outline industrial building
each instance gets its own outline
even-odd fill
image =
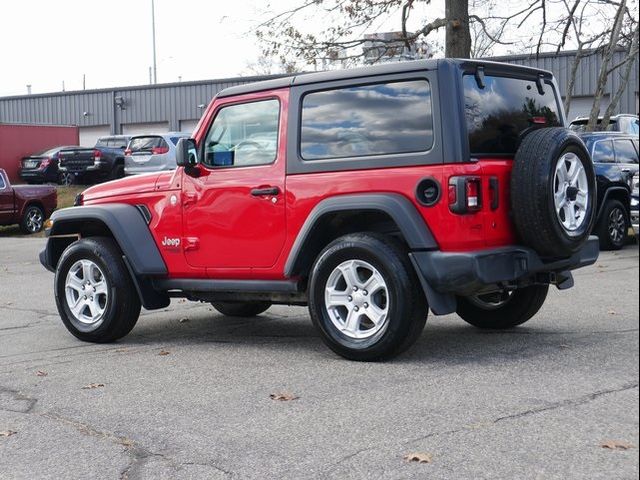
[[[97,138],[104,135],[119,133],[125,134],[156,133],[171,131],[192,132],[204,109],[217,92],[227,87],[277,77],[273,76],[247,77],[104,89],[4,97],[0,97],[0,123],[46,124],[51,125],[75,125],[79,127],[80,145],[92,146]],[[569,119],[588,114],[591,108],[602,56],[594,52],[582,59],[578,73],[569,114]],[[490,59],[551,70],[555,74],[563,97],[575,52],[561,52],[557,54],[542,54],[538,57],[528,55],[497,57]],[[638,113],[638,60],[637,56],[628,84],[615,113]],[[623,67],[611,73],[602,104],[602,113],[608,104],[610,96],[617,90]],[[624,52],[620,51],[614,56],[613,66],[624,60]]]

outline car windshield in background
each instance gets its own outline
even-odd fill
[[[162,137],[154,136],[149,136],[147,137],[138,137],[132,139],[129,145],[129,149],[133,152],[146,151],[150,151],[154,148],[162,147],[164,142]]]
[[[574,131],[579,132],[586,132],[586,128],[588,121],[587,119],[583,120],[574,121],[570,124],[569,128]],[[606,129],[602,128],[601,122],[600,118],[597,122],[596,130],[599,131],[605,130],[608,131],[617,131],[617,120],[611,120],[607,126]]]
[[[174,136],[170,137],[170,140],[173,145],[177,145],[178,141],[182,138],[189,138],[189,136],[185,136],[187,135],[183,136]]]
[[[465,103],[465,114],[469,140],[470,151],[472,155],[515,155],[524,131],[535,126],[560,126],[560,119],[558,105],[552,84],[544,83],[544,93],[540,94],[535,82],[521,79],[488,76],[484,77],[484,88],[480,88],[474,75],[465,75],[463,79]]]

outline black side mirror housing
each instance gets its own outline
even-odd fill
[[[188,138],[181,138],[176,145],[176,162],[178,166],[186,167],[193,167],[199,163],[198,159],[197,150],[196,144],[194,139]]]

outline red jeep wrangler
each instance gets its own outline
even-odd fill
[[[574,285],[570,271],[597,261],[598,239],[589,235],[594,218],[595,178],[589,154],[576,134],[567,129],[556,83],[550,72],[506,64],[448,59],[419,61],[296,76],[229,88],[216,95],[197,127],[194,139],[181,139],[177,151],[178,170],[129,178],[88,188],[77,200],[77,206],[54,213],[41,263],[55,274],[55,297],[62,320],[72,334],[85,341],[110,342],[126,335],[137,322],[141,305],[148,309],[166,308],[172,296],[210,303],[225,316],[254,316],[275,304],[308,305],[312,320],[329,348],[348,359],[371,360],[390,358],[410,346],[423,331],[429,307],[436,316],[456,312],[475,327],[495,329],[510,328],[528,321],[543,305],[550,284],[564,290]]]

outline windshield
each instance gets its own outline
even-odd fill
[[[466,121],[468,132],[470,151],[472,155],[514,155],[524,134],[530,129],[542,126],[561,126],[561,118],[558,104],[553,86],[549,83],[543,83],[543,93],[539,92],[536,82],[530,80],[492,76],[484,76],[484,88],[480,87],[474,75],[465,75],[463,78]]]
[[[166,145],[162,137],[156,136],[147,136],[145,137],[137,137],[132,139],[129,145],[128,149],[133,152],[142,151],[150,151],[154,148],[162,147]]]

